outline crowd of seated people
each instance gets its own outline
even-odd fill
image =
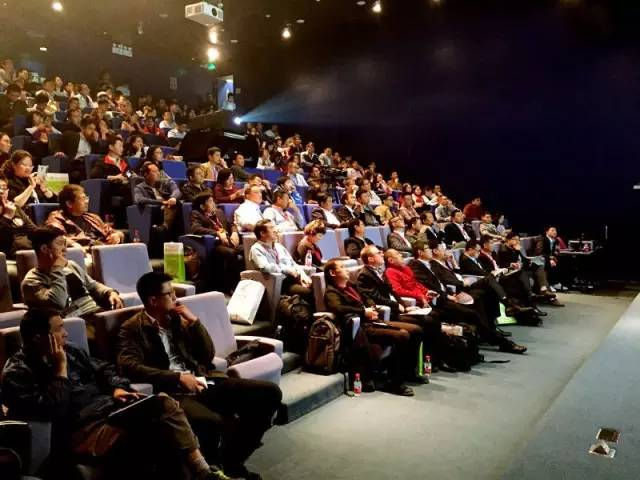
[[[0,248],[12,259],[18,250],[35,250],[37,264],[19,280],[28,312],[21,325],[24,348],[5,365],[2,398],[11,416],[46,414],[32,400],[43,389],[53,393],[45,401],[73,433],[72,451],[104,457],[121,436],[150,435],[199,478],[225,478],[223,472],[241,478],[259,478],[245,469],[244,462],[257,447],[280,401],[280,389],[269,383],[226,378],[211,368],[212,340],[195,315],[176,301],[169,277],[154,272],[141,277],[136,289],[145,309],[123,324],[115,365],[98,365],[85,353],[66,343],[62,318],[76,316],[84,319],[93,354],[96,315],[125,305],[117,290],[93,279],[84,266],[65,259],[66,248],[80,246],[89,254],[93,247],[135,242],[137,235],[109,208],[89,212],[89,187],[84,186],[86,156],[99,155],[90,167],[88,178],[106,182],[104,198],[122,197],[120,207],[152,208],[150,254],[154,254],[152,243],[178,239],[186,223],[192,235],[214,237],[213,248],[200,263],[205,279],[204,291],[216,290],[232,296],[246,263],[265,275],[282,274],[282,295],[298,295],[314,309],[317,294],[312,287],[312,273],[321,271],[326,285],[323,302],[346,339],[354,317],[360,317],[360,328],[350,344],[346,370],[361,373],[365,391],[375,390],[377,374],[385,378],[384,390],[403,396],[414,395],[410,384],[425,383],[416,373],[419,345],[433,358],[435,370],[455,371],[447,362],[445,324],[471,325],[481,341],[507,353],[524,354],[528,347],[518,344],[497,326],[497,318],[503,313],[536,324],[546,313],[539,304],[560,305],[553,286],[567,282],[556,227],[547,227],[539,243],[542,264],[522,252],[520,240],[501,214],[487,212],[478,196],[459,210],[438,185],[426,186],[401,182],[401,172],[393,171],[387,179],[373,161],[366,166],[328,146],[318,155],[313,141],[304,143],[299,133],[282,139],[277,125],[247,124],[248,150],[224,152],[213,144],[198,162],[185,165],[186,179],[171,178],[164,170],[165,162],[183,160],[163,148],[183,139],[195,110],[172,101],[154,101],[146,94],[135,104],[104,77],[94,98],[88,84],[67,85],[58,76],[33,89],[21,71],[13,73],[0,100]],[[105,418],[118,402],[137,398],[130,382],[150,382],[161,395],[155,407],[163,420],[154,424],[144,415],[137,424],[115,432]],[[65,158],[69,183],[56,194],[34,169],[46,154]],[[348,260],[324,256],[322,243],[331,234]],[[38,204],[55,204],[41,226],[36,224],[32,210]],[[98,401],[108,405],[88,421],[76,412],[96,409]],[[29,136],[28,147],[12,150],[12,137]],[[221,378],[214,389],[206,389],[196,377]],[[53,361],[41,366],[31,355],[38,350]],[[297,245],[283,244],[283,235],[299,235]],[[16,133],[14,122],[24,115],[25,129]],[[242,243],[254,236],[256,241],[246,251]],[[222,426],[236,422],[235,434]],[[60,401],[60,395],[71,395],[72,403]],[[183,204],[192,204],[183,220]],[[391,351],[381,367],[383,351]]]

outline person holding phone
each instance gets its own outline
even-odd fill
[[[137,281],[136,289],[145,309],[126,321],[119,332],[117,363],[122,372],[135,382],[151,383],[156,391],[167,392],[180,403],[201,443],[204,454],[210,463],[220,463],[227,475],[249,479],[261,478],[256,474],[248,471],[244,463],[260,444],[263,434],[271,427],[272,419],[281,401],[282,393],[276,383],[229,377],[214,368],[212,361],[215,356],[214,342],[198,317],[185,306],[177,302],[171,282],[172,278],[164,273],[148,272]]]
[[[8,258],[13,259],[17,250],[29,250],[33,247],[28,237],[31,232],[36,229],[36,226],[24,211],[13,202],[9,200],[9,188],[7,179],[0,173],[0,251],[4,252]]]
[[[21,208],[30,203],[54,203],[58,201],[56,194],[47,187],[46,179],[38,176],[37,172],[33,172],[33,159],[30,153],[24,150],[15,150],[8,161],[4,164],[2,172],[8,180],[9,194],[8,198]]]
[[[63,469],[72,467],[72,455],[103,459],[102,466],[106,469],[105,478],[120,478],[124,472],[133,473],[132,469],[144,479],[150,472],[152,464],[162,464],[162,470],[176,473],[165,478],[181,478],[177,469],[187,468],[196,480],[228,479],[218,468],[207,463],[198,447],[198,440],[178,402],[163,393],[147,399],[125,423],[112,424],[109,415],[125,406],[141,400],[145,396],[132,390],[128,379],[118,375],[115,366],[89,356],[87,352],[68,342],[64,322],[58,313],[47,310],[32,309],[26,313],[20,324],[22,348],[8,360],[2,373],[3,401],[11,418],[50,420],[53,424],[53,444],[59,447],[52,451],[51,468],[62,478],[71,478],[71,473]]]

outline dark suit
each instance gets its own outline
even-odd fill
[[[512,273],[509,275],[502,275],[498,277],[497,281],[504,290],[508,297],[516,299],[522,304],[527,305],[530,303],[531,291],[529,277],[526,272],[522,271],[517,273]],[[483,252],[477,258],[480,268],[476,263],[471,261],[466,255],[462,256],[460,262],[460,269],[463,274],[477,275],[482,276],[490,274],[494,269],[494,264]],[[484,274],[479,272],[485,272]]]
[[[336,217],[340,220],[341,224],[345,224],[352,220],[361,217],[353,212],[354,211],[349,210],[347,206],[342,205],[336,209]]]
[[[464,242],[468,241],[464,236],[458,225],[454,223],[449,223],[445,226],[444,230],[446,242],[448,245],[456,243]],[[462,226],[463,230],[468,234],[469,238],[474,238],[474,235],[470,235],[468,231]]]
[[[345,224],[338,224],[340,225],[328,224],[328,223],[325,211],[322,208],[318,207],[313,210],[311,214],[311,220],[319,220],[325,223],[328,229],[329,228],[339,228],[344,227],[347,225]]]
[[[370,239],[366,238],[363,240],[359,238],[355,237],[349,237],[344,240],[345,251],[346,255],[353,259],[359,259],[362,249],[367,245],[373,245],[373,243]]]
[[[324,294],[325,305],[328,311],[335,314],[337,323],[343,326],[344,337],[350,339],[351,335],[348,319],[355,316],[360,317],[360,338],[356,336],[351,354],[349,356],[349,371],[356,373],[356,368],[364,369],[366,375],[365,380],[369,380],[371,362],[378,360],[385,346],[391,346],[393,350],[389,359],[390,364],[388,371],[389,380],[396,385],[402,384],[405,377],[411,376],[415,366],[416,360],[410,334],[406,327],[414,332],[416,328],[423,332],[417,326],[400,322],[393,322],[393,329],[375,325],[365,317],[365,307],[375,307],[375,302],[358,293],[359,299],[332,285],[328,285]],[[356,286],[349,284],[352,289],[357,292]]]
[[[542,287],[548,287],[547,277],[544,268],[540,267],[524,256],[520,250],[515,250],[505,245],[502,245],[497,253],[496,260],[500,268],[510,268],[511,263],[520,263],[522,266],[522,270],[526,272],[534,281],[534,287],[538,290]]]
[[[27,106],[25,102],[21,100],[11,103],[6,95],[2,95],[0,98],[0,130],[12,137],[14,136],[13,120],[16,115],[27,115]],[[22,132],[18,132],[20,135]]]
[[[399,307],[401,299],[396,296],[390,285],[379,276],[371,267],[366,266],[362,268],[357,280],[357,288],[361,295],[366,298],[373,301],[377,305],[384,305],[391,308],[391,319],[394,320],[400,318],[402,322],[415,324],[420,326],[422,334],[419,339],[423,342],[423,346],[426,353],[431,355],[434,362],[438,362],[442,358],[441,354],[443,342],[441,327],[441,322],[434,316],[409,316],[407,315],[399,317]]]
[[[407,239],[406,242],[399,233],[395,232],[391,232],[387,237],[388,248],[396,250],[404,254],[409,254],[406,256],[411,256],[413,250],[411,244]]]
[[[439,230],[436,232],[429,227],[428,226],[425,232],[428,240],[437,240],[440,242],[444,241],[445,235],[443,231]]]
[[[560,261],[559,251],[559,247],[557,239],[553,242],[545,235],[543,235],[540,242],[541,244],[541,253],[545,260],[545,269],[549,283],[554,284],[558,283],[565,284],[569,283],[567,277],[568,276],[563,262]],[[552,267],[551,262],[552,258],[555,261],[556,265]]]

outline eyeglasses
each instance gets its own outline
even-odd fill
[[[175,296],[175,291],[173,288],[171,291],[167,292],[163,292],[158,295],[159,297],[166,296]]]

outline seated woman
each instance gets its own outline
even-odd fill
[[[69,184],[64,186],[59,195],[61,209],[51,212],[45,224],[53,226],[64,233],[68,246],[76,246],[89,247],[104,244],[113,245],[123,243],[124,235],[121,231],[115,230],[101,219],[99,215],[88,212],[89,199],[82,186],[74,184]]]
[[[0,167],[10,158],[12,142],[11,144],[11,137],[7,134],[3,132],[0,132]]]
[[[181,189],[183,202],[193,202],[196,197],[200,194],[205,193],[213,194],[210,188],[204,183],[205,175],[204,169],[199,165],[193,165],[187,169],[187,175],[188,181],[182,185]]]
[[[219,171],[218,175],[217,182],[214,188],[214,199],[216,203],[242,203],[244,199],[244,190],[235,186],[235,179],[231,170],[226,168]]]
[[[413,194],[412,196],[414,207],[419,213],[423,211],[428,208],[427,202],[429,201],[423,194],[422,188],[418,185],[413,185]]]
[[[323,268],[323,256],[321,251],[317,244],[322,238],[326,232],[325,223],[319,220],[314,220],[304,227],[304,237],[298,244],[295,251],[294,258],[298,264],[309,266],[314,266],[319,268]],[[311,264],[307,264],[307,255],[310,255]]]
[[[214,235],[218,241],[215,248],[215,254],[211,260],[212,264],[206,269],[212,287],[225,292],[231,293],[239,281],[241,271],[244,266],[243,251],[238,233],[235,226],[229,224],[224,213],[218,209],[210,192],[204,192],[194,197],[190,221],[192,234],[199,235]],[[218,272],[225,272],[220,276]]]
[[[275,163],[272,161],[270,151],[268,148],[262,148],[260,155],[257,162],[257,169],[266,170],[275,170]]]
[[[24,150],[15,150],[8,161],[4,164],[2,172],[7,179],[9,188],[9,199],[13,201],[16,205],[22,208],[29,203],[53,203],[57,202],[57,196],[47,187],[46,180],[33,172],[33,159],[30,153]]]
[[[17,250],[25,249],[30,250],[32,246],[28,236],[36,229],[36,225],[32,221],[24,212],[21,208],[9,200],[9,188],[7,179],[0,174],[0,251],[4,252],[8,258],[13,259]]]
[[[127,158],[132,157],[141,158],[145,157],[145,150],[144,141],[142,135],[135,134],[128,137],[124,147],[124,156]]]

